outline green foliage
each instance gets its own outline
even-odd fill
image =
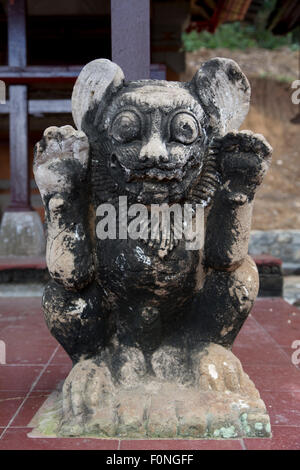
[[[259,74],[260,78],[270,79],[274,79],[278,82],[290,84],[294,81],[294,77],[287,75],[280,75],[267,72],[263,72]]]
[[[183,33],[182,38],[184,51],[191,52],[197,50],[203,47],[212,49],[219,48],[227,48],[232,50],[237,49],[245,49],[255,47],[270,49],[275,49],[280,47],[287,46],[294,50],[299,50],[299,44],[293,43],[292,32],[284,36],[275,36],[272,32],[267,30],[262,27],[258,27],[254,25],[246,25],[239,22],[221,24],[214,34],[204,31],[199,33],[193,30],[189,33]]]

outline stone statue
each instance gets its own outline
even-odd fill
[[[72,359],[73,367],[62,388],[62,407],[57,434],[70,436],[83,435],[140,437],[213,437],[270,436],[270,422],[265,406],[252,382],[244,372],[240,362],[231,352],[232,344],[248,315],[258,292],[258,276],[255,264],[247,253],[254,196],[270,164],[271,148],[263,137],[250,131],[237,132],[249,108],[250,86],[237,64],[229,59],[216,58],[203,64],[190,83],[145,80],[126,82],[119,66],[105,59],[94,60],[83,68],[74,87],[72,98],[72,111],[77,130],[69,126],[48,128],[35,150],[34,174],[45,206],[47,229],[47,265],[52,279],[44,290],[43,308],[48,328]],[[196,206],[202,208],[204,216],[201,232],[203,243],[198,250],[186,249],[185,240],[174,237],[175,224],[172,218],[169,237],[162,237],[160,221],[157,238],[134,239],[120,234],[113,238],[97,238],[98,207],[105,204],[117,209],[120,196],[126,196],[128,206],[138,203],[149,211],[152,205],[190,204],[194,215]]]

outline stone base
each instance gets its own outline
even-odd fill
[[[103,438],[183,438],[202,439],[257,437],[271,437],[270,421],[265,405],[253,383],[241,368],[239,360],[229,351],[217,345],[211,344],[200,355],[199,378],[192,384],[182,384],[163,380],[153,376],[146,376],[140,384],[129,385],[124,383],[116,385],[111,382],[108,369],[105,365],[96,366],[92,360],[82,361],[73,368],[61,389],[52,393],[29,426],[35,427],[32,436],[63,436],[67,437],[88,436]]]
[[[42,223],[38,213],[34,211],[20,211],[12,212],[8,211],[3,214],[0,231],[0,256],[39,256],[45,254],[45,237]]]
[[[148,390],[137,389],[125,392],[120,397],[123,403],[114,417],[110,416],[109,409],[101,408],[92,416],[88,422],[81,426],[72,422],[63,424],[63,408],[62,391],[53,392],[33,419],[29,426],[34,427],[30,437],[78,437],[151,439],[164,438],[216,439],[221,438],[227,439],[240,438],[260,438],[271,437],[271,429],[269,417],[262,400],[251,401],[234,393],[229,393],[225,396],[216,392],[202,392],[196,394],[194,390],[176,389],[169,384],[162,387],[157,386],[155,392],[151,391],[151,398]],[[165,407],[165,400],[160,404],[162,395],[168,399],[169,404]],[[144,405],[149,402],[149,414],[145,414]],[[136,402],[140,402],[140,413],[137,413]]]

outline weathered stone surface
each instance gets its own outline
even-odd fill
[[[15,212],[11,211],[3,214],[0,231],[0,256],[39,256],[44,254],[45,246],[45,239],[44,230],[38,213],[34,211],[19,211]]]
[[[194,383],[182,384],[150,377],[128,388],[128,384],[113,386],[108,371],[89,360],[76,365],[65,382],[63,391],[50,398],[32,424],[35,428],[34,434],[78,436],[118,437],[143,438],[225,438],[250,437],[266,437],[270,435],[270,422],[265,406],[252,382],[242,368],[239,360],[228,350],[218,345],[213,344],[204,348],[194,361],[195,377]]]
[[[269,435],[269,418],[257,391],[230,349],[252,306],[258,291],[258,274],[254,261],[247,255],[254,196],[270,164],[271,148],[262,135],[237,130],[249,109],[250,85],[237,65],[231,60],[217,58],[204,64],[190,83],[183,83],[148,80],[125,82],[121,69],[107,60],[96,60],[85,66],[76,83],[72,99],[74,120],[79,131],[67,126],[47,129],[42,140],[36,145],[34,172],[44,202],[48,230],[47,247],[47,262],[52,279],[45,289],[43,300],[45,319],[50,330],[71,357],[74,365],[62,389],[62,402],[55,432],[61,435],[75,435],[173,437],[227,437]],[[168,207],[169,225],[159,213],[158,208]]]
[[[300,276],[288,276],[284,278],[284,299],[291,304],[296,306],[299,307],[300,305]]]
[[[249,252],[254,255],[263,253],[270,254],[281,259],[282,261],[282,265],[283,273],[288,275],[291,274],[300,274],[300,230],[290,230],[270,230],[268,231],[252,230],[249,245]]]

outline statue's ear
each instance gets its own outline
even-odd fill
[[[250,95],[250,86],[248,80],[239,67],[233,60],[222,58],[214,58],[204,63],[192,80],[190,84],[194,93],[196,94],[208,117],[212,128],[213,133],[224,134],[232,130],[237,130],[247,115],[249,107]]]
[[[97,59],[84,66],[77,79],[73,89],[72,98],[72,113],[75,124],[78,129],[81,130],[82,124],[82,120],[88,110],[92,108],[94,103],[99,102],[103,99],[106,91],[109,87],[112,92],[122,86],[124,79],[124,74],[120,67],[107,59]]]

